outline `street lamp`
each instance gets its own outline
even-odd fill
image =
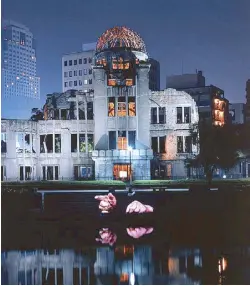
[[[129,147],[127,148],[129,152],[130,156],[130,187],[132,184],[132,159],[131,161],[132,158],[131,157],[133,148],[131,146],[127,146]]]

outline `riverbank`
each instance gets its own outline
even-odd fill
[[[90,181],[36,181],[14,182],[2,182],[1,186],[2,188],[2,193],[9,192],[22,192],[31,191],[35,189],[40,190],[84,190],[88,191],[97,190],[126,190],[127,184],[124,182],[115,180],[113,181],[104,181],[92,180]],[[187,179],[185,180],[136,180],[132,182],[131,186],[133,190],[142,189],[177,189],[200,190],[208,190],[208,183],[204,180],[195,180]],[[214,189],[229,190],[250,190],[250,178],[243,179],[229,179],[213,180],[209,188]]]

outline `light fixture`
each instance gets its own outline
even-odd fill
[[[130,282],[130,285],[135,285],[135,274],[133,273],[130,274],[130,280],[129,278]]]

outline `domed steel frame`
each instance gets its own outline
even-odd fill
[[[102,34],[98,40],[96,47],[96,52],[100,52],[108,49],[117,48],[130,48],[128,49],[139,51],[144,53],[147,54],[146,49],[144,42],[140,36],[137,33],[126,27],[122,26],[123,27],[114,27],[110,29],[109,29]]]

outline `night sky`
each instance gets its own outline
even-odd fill
[[[250,0],[156,0],[152,1],[146,0],[58,0],[2,0],[2,17],[16,21],[28,26],[33,33],[37,41],[37,66],[38,74],[41,78],[41,98],[45,98],[46,94],[61,90],[61,58],[63,54],[81,50],[82,43],[96,42],[99,36],[107,29],[117,25],[125,25],[139,33],[145,42],[149,55],[159,61],[161,65],[161,89],[165,87],[167,75],[181,74],[183,61],[183,73],[194,73],[196,69],[203,70],[207,85],[212,84],[224,89],[226,98],[233,102],[245,102],[245,84],[250,75]]]

